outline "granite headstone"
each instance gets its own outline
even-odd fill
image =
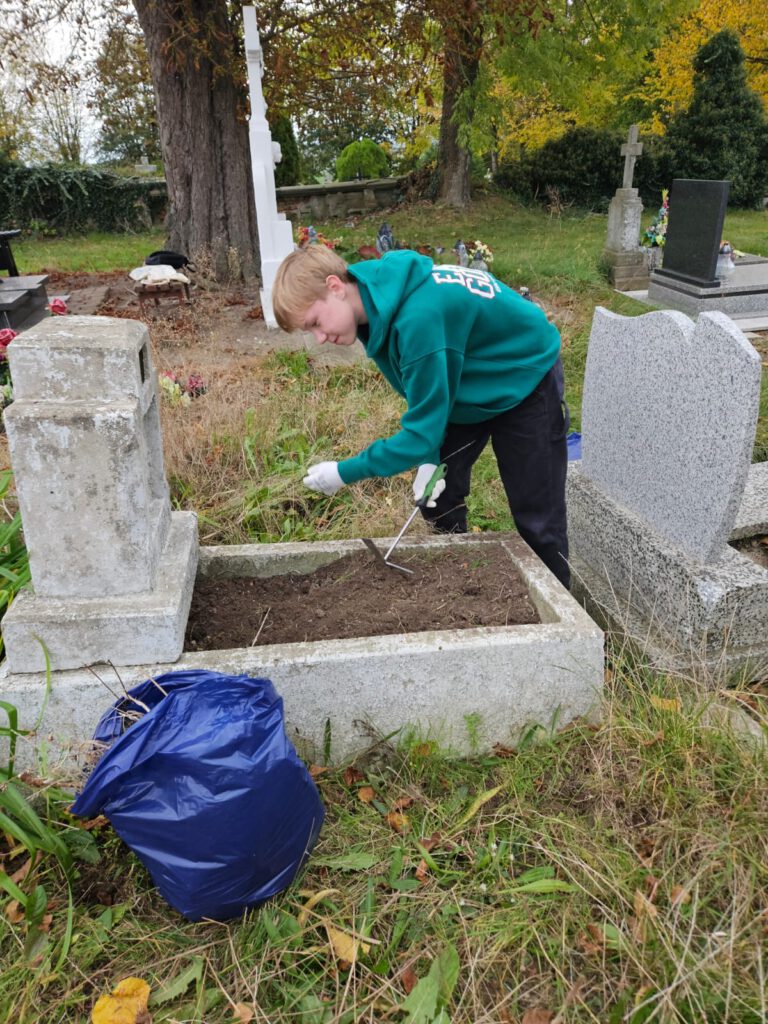
[[[716,276],[717,259],[721,241],[729,188],[729,181],[686,179],[675,179],[672,184],[669,203],[669,215],[664,252],[664,266],[654,272],[654,280],[668,279],[681,281],[701,287],[719,288],[720,283]]]
[[[734,525],[749,469],[759,406],[761,365],[757,352],[728,317],[717,312],[702,314],[695,325],[686,315],[662,310],[631,319],[596,309],[587,357],[582,414],[583,453],[581,472],[607,495],[650,525],[664,541],[673,544],[699,563],[714,562],[721,556]]]

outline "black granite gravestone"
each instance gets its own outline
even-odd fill
[[[701,288],[718,288],[722,285],[715,275],[730,183],[726,181],[687,179],[675,179],[672,184],[669,203],[669,218],[664,249],[663,267],[653,272],[654,279],[671,279],[688,283]]]

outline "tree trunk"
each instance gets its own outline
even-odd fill
[[[438,151],[438,199],[458,208],[466,208],[470,199],[470,151],[460,142],[460,127],[469,127],[472,117],[472,106],[467,104],[468,94],[477,79],[482,43],[482,27],[476,19],[475,6],[471,0],[463,0],[463,11],[457,16],[455,7],[452,21],[445,28],[443,79],[443,94]],[[464,96],[463,109],[459,114],[458,106]]]
[[[155,92],[161,147],[169,198],[168,247],[201,260],[208,249],[217,279],[254,276],[259,271],[259,251],[247,123],[237,114],[244,109],[243,96],[233,77],[234,37],[228,18],[226,0],[133,0],[144,36]]]

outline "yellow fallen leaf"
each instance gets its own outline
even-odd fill
[[[358,938],[329,924],[328,922],[324,922],[329,942],[337,959],[351,965],[355,963],[361,950],[366,955],[370,950],[370,945]]]
[[[17,924],[24,920],[25,914],[24,908],[21,905],[18,900],[10,900],[5,906],[5,914],[11,923]]]
[[[662,698],[652,694],[650,697],[650,701],[653,706],[659,710],[678,712],[681,710],[681,703],[677,698],[670,699]]]
[[[329,895],[340,892],[334,888],[326,888],[310,895],[297,917],[298,923],[303,927],[306,923],[310,915],[311,910],[319,903]]]
[[[410,826],[410,822],[408,816],[399,812],[393,811],[388,813],[384,816],[385,820],[393,830],[401,834],[405,833]]]
[[[255,1010],[252,1005],[239,1002],[234,1004],[233,1010],[234,1014],[234,1020],[239,1024],[249,1024],[255,1017]]]
[[[365,786],[358,789],[357,793],[358,799],[364,803],[369,804],[375,799],[375,792],[372,786]]]
[[[501,791],[502,787],[498,786],[480,794],[473,802],[468,810],[457,823],[455,827],[457,829],[466,824],[480,809],[483,805],[491,800]]]
[[[148,1020],[147,1008],[151,987],[142,979],[130,977],[120,981],[111,994],[101,996],[94,1006],[91,1016],[92,1024],[138,1024]]]
[[[682,886],[677,885],[672,888],[670,895],[671,902],[673,906],[679,906],[689,903],[691,899],[690,893]]]

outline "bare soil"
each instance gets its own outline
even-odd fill
[[[541,622],[522,578],[500,543],[482,542],[469,548],[395,553],[394,560],[415,571],[409,576],[381,565],[368,551],[350,554],[309,574],[290,574],[260,579],[207,580],[196,583],[184,646],[187,651],[228,649],[268,644],[400,634],[430,630],[529,624]]]
[[[307,351],[312,361],[320,365],[335,365],[363,361],[366,355],[359,342],[348,348],[326,345],[318,347],[311,335],[301,332],[288,333],[268,328],[263,318],[258,288],[239,285],[223,286],[197,281],[191,273],[191,302],[181,304],[172,296],[160,296],[158,307],[148,303],[142,315],[133,282],[125,271],[63,273],[50,270],[46,287],[49,297],[66,296],[69,313],[77,315],[99,315],[140,320],[148,324],[153,343],[156,366],[161,371],[194,372],[215,365],[216,369],[248,368],[273,351]]]
[[[738,542],[733,545],[740,553],[751,559],[763,567],[768,569],[768,535],[751,538]]]

